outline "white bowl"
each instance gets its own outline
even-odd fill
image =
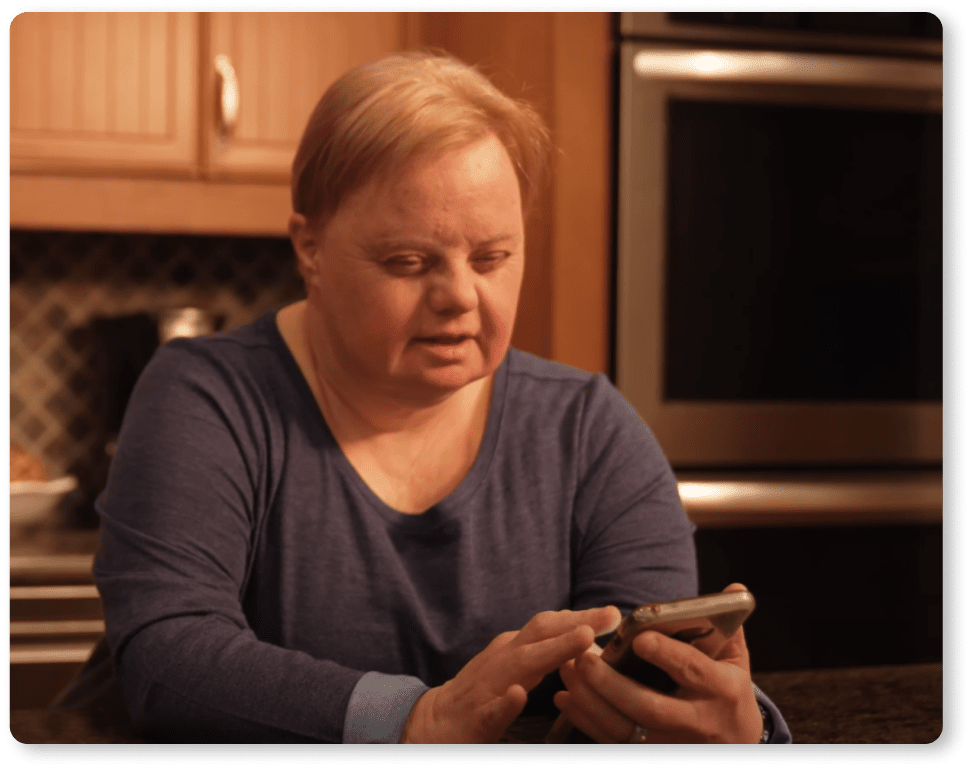
[[[78,484],[77,478],[73,476],[66,476],[50,481],[21,481],[11,482],[10,511],[10,527],[25,527],[43,523],[51,514],[62,499],[77,488]]]

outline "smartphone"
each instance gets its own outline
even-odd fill
[[[632,649],[633,639],[644,630],[654,630],[696,647],[711,657],[715,657],[756,607],[753,595],[747,591],[718,593],[677,600],[641,605],[626,616],[604,649],[601,658],[621,673],[642,684],[666,694],[673,694],[679,686],[664,670],[640,658]],[[547,743],[564,742],[573,726],[561,715],[545,739]]]

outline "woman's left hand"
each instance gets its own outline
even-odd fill
[[[752,687],[749,658],[743,628],[739,628],[715,660],[692,646],[653,631],[642,632],[634,641],[633,650],[639,656],[665,670],[680,686],[675,695],[664,695],[623,676],[600,659],[598,647],[561,666],[560,672],[567,689],[556,694],[555,703],[573,725],[600,743],[628,742],[638,724],[645,733],[644,741],[656,743],[758,743],[762,733],[762,718]],[[744,590],[743,586],[735,584],[728,587],[725,592]]]

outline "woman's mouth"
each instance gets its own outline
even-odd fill
[[[425,337],[418,337],[417,341],[424,344],[429,344],[443,346],[454,346],[459,345],[471,339],[471,335],[463,334],[465,335],[440,335]]]

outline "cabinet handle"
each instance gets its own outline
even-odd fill
[[[238,82],[235,71],[228,57],[221,54],[215,57],[215,66],[218,74],[219,108],[219,123],[218,128],[221,133],[225,135],[231,132],[237,120],[239,108],[239,93]]]

